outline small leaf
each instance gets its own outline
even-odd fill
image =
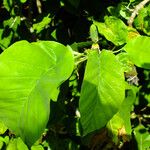
[[[28,41],[21,41],[17,42],[4,51],[0,56],[0,93],[0,120],[2,120],[11,131],[20,136],[27,144],[31,146],[40,137],[46,126],[49,116],[49,105],[50,99],[56,100],[59,92],[58,88],[60,84],[68,78],[72,74],[74,64],[73,55],[70,49],[56,42],[48,41],[42,41],[31,43],[26,42]]]
[[[94,43],[97,43],[98,41],[98,35],[97,28],[93,23],[90,27],[90,37]]]
[[[8,10],[6,11],[10,11],[11,8],[13,3],[13,0],[3,0],[3,3],[4,7]]]
[[[148,150],[150,147],[150,137],[149,133],[144,126],[140,125],[138,126],[134,129],[134,133],[138,148],[138,150]]]
[[[21,20],[20,16],[17,16],[13,18],[12,16],[10,19],[4,21],[3,24],[6,29],[7,26],[12,29],[16,32],[17,29],[20,24]]]
[[[7,35],[3,34],[6,32],[2,29],[0,29],[0,48],[3,50],[5,50],[10,44],[13,37],[13,32],[12,31],[8,32],[7,31]],[[4,37],[4,35],[5,35],[5,36]]]
[[[28,0],[20,0],[21,3],[24,3]]]
[[[146,69],[150,69],[150,37],[142,36],[138,36],[128,42],[125,46],[124,49],[128,54],[130,58],[130,59],[136,66],[141,67]]]
[[[128,33],[127,42],[128,42],[134,38],[140,35],[136,29],[131,27],[128,27]]]
[[[31,150],[44,150],[44,148],[40,145],[33,145],[31,148]]]
[[[104,36],[107,40],[112,42],[113,43],[118,46],[118,45],[122,45],[122,44],[126,43],[126,41],[128,33],[127,26],[119,19],[115,17],[111,16],[109,17],[105,17],[105,23],[101,23],[96,21],[94,21],[94,23],[98,28],[99,33],[103,35],[104,35]]]
[[[119,109],[124,99],[125,93],[124,75],[123,70],[120,64],[113,53],[109,51],[103,50],[100,55],[97,51],[90,51],[88,57],[83,83],[82,84],[80,101],[79,102],[79,107],[81,115],[81,122],[83,129],[83,134],[85,135],[91,132],[101,128],[105,126],[107,123]]]
[[[44,28],[46,28],[47,25],[51,22],[51,18],[49,18],[49,14],[48,16],[44,17],[42,21],[38,23],[33,24],[33,30],[37,31],[36,32],[36,33],[40,33]]]
[[[15,138],[17,139],[12,139],[9,143],[7,147],[7,150],[28,150],[28,148],[23,142],[21,139],[22,138]]]

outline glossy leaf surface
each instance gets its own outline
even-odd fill
[[[49,103],[50,99],[56,100],[59,91],[58,89],[59,85],[71,75],[73,68],[74,62],[72,53],[70,49],[56,42],[45,41],[41,41],[34,43],[29,43],[26,41],[17,42],[4,51],[0,56],[0,111],[0,120],[4,122],[8,128],[12,130],[16,134],[20,136],[28,145],[32,145],[41,135],[47,123],[49,116]]]
[[[104,50],[99,54],[97,51],[90,51],[88,57],[84,78],[82,85],[80,101],[79,105],[81,116],[81,122],[83,129],[83,134],[85,135],[97,129],[104,127],[106,124],[113,116],[117,112],[121,105],[124,98],[125,87],[123,70],[120,64],[113,53],[112,52]]]

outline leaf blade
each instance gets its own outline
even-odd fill
[[[42,41],[34,43],[29,43],[26,41],[21,41],[14,44],[6,50],[0,55],[0,70],[1,68],[0,77],[0,118],[8,127],[10,129],[22,138],[28,145],[32,145],[41,135],[43,131],[46,126],[49,116],[49,99],[57,99],[58,89],[59,85],[64,81],[70,76],[73,69],[74,62],[73,57],[71,50],[61,44],[56,42]]]
[[[150,69],[150,58],[149,60],[150,52],[150,48],[149,50],[150,44],[149,45],[150,41],[150,38],[145,36],[137,36],[137,37],[131,40],[125,45],[124,49],[128,54],[130,57],[130,58],[136,66],[141,67],[146,69]]]
[[[85,73],[83,82],[81,90],[81,95],[79,103],[79,105],[81,116],[81,123],[83,127],[83,129],[84,135],[88,133],[103,127],[112,117],[118,110],[124,98],[124,89],[125,91],[124,82],[124,77],[122,69],[119,63],[111,52],[103,50],[100,55],[95,51],[90,53],[88,57],[88,60]],[[109,92],[106,91],[108,90]]]

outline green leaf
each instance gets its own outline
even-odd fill
[[[17,17],[12,17],[9,19],[4,21],[3,24],[6,29],[7,26],[12,29],[16,32],[17,29],[20,24],[21,20],[20,16],[15,16]]]
[[[28,148],[21,139],[22,138],[15,138],[17,139],[12,139],[9,143],[6,150],[28,150]]]
[[[97,43],[98,41],[98,35],[97,28],[93,23],[90,27],[90,37],[94,43]]]
[[[6,32],[2,29],[0,29],[0,46],[2,50],[5,50],[10,44],[13,36],[13,32],[11,30],[10,34],[9,32],[7,36],[4,36],[4,32]]]
[[[132,60],[133,62],[136,66],[141,67],[146,69],[150,69],[150,37],[142,36],[137,36],[137,37],[131,40],[125,45],[124,49],[128,54],[130,58],[131,62]]]
[[[7,11],[10,11],[11,8],[13,3],[13,0],[3,0],[3,4]]]
[[[130,140],[131,133],[132,131],[131,129],[130,114],[132,106],[136,98],[136,88],[135,90],[133,86],[131,91],[130,89],[127,93],[127,96],[123,102],[122,105],[119,110],[117,114],[114,115],[112,119],[108,122],[107,127],[110,130],[108,130],[110,133],[111,137],[116,144],[118,143],[120,139],[123,139],[124,142],[126,142]]]
[[[149,133],[144,126],[141,125],[139,126],[134,129],[134,133],[138,148],[138,150],[148,150],[150,147],[150,134]]]
[[[1,142],[6,144],[7,146],[9,142],[9,136],[5,136],[5,137],[0,136],[0,140]]]
[[[28,0],[20,0],[21,3],[24,3]]]
[[[127,20],[128,20],[131,14],[130,13],[128,9],[127,8],[128,6],[128,2],[120,2],[120,4],[119,2],[117,6],[111,6],[107,7],[107,9],[111,16],[115,16],[119,18],[123,18],[122,17],[126,19]]]
[[[0,121],[0,134],[4,134],[6,132],[7,128],[4,124],[4,123]]]
[[[31,150],[44,150],[44,148],[40,145],[35,145],[31,147]]]
[[[137,16],[134,21],[134,24],[136,28],[137,29],[141,31],[142,31],[148,35],[150,35],[150,18],[149,20],[150,14],[150,5],[148,5],[148,6],[143,8],[139,11]]]
[[[33,24],[33,30],[37,31],[36,32],[36,33],[40,33],[44,28],[46,28],[51,21],[51,18],[49,18],[49,14],[48,16],[44,17],[42,21],[38,23]]]
[[[10,129],[15,133],[21,137],[28,145],[32,145],[41,135],[47,123],[49,116],[49,105],[50,99],[56,100],[59,91],[58,88],[60,84],[68,78],[71,74],[73,70],[74,63],[73,56],[71,49],[60,44],[56,42],[48,41],[42,41],[31,43],[26,42],[28,41],[21,41],[17,42],[4,51],[0,56],[0,93],[0,118],[6,125]]]
[[[112,42],[113,43],[118,46],[118,45],[122,45],[122,44],[126,43],[126,41],[128,33],[127,27],[123,22],[123,21],[115,17],[111,16],[109,17],[105,17],[105,23],[101,23],[96,21],[94,21],[94,23],[98,28],[99,33],[103,35],[104,35],[104,36],[107,40]]]
[[[3,145],[3,143],[0,138],[0,149],[2,149]]]
[[[132,66],[134,66],[133,62],[130,60],[128,54],[126,52],[122,52],[118,54],[117,57],[117,58],[121,64],[123,69],[124,69],[124,72],[128,73],[126,72],[131,72],[132,70]]]
[[[119,109],[124,99],[125,94],[125,90],[124,75],[123,70],[119,62],[113,53],[109,51],[103,50],[100,54],[96,51],[90,51],[88,57],[84,78],[82,85],[81,91],[81,95],[79,103],[79,107],[81,115],[81,122],[83,129],[83,134],[85,135],[97,129],[104,127],[107,123]]]

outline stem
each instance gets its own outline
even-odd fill
[[[114,54],[119,52],[123,50],[122,49],[118,49],[120,50],[113,51]]]
[[[77,59],[81,57],[82,57],[86,56],[82,53],[80,53],[73,51],[74,55],[74,58]]]
[[[84,57],[82,58],[74,64],[77,66],[80,62],[81,63],[87,60],[87,57]]]
[[[136,16],[137,15],[138,15],[139,10],[141,10],[150,0],[144,0],[137,5],[136,6],[131,15],[127,23],[128,23],[129,26],[132,27],[132,25]]]

